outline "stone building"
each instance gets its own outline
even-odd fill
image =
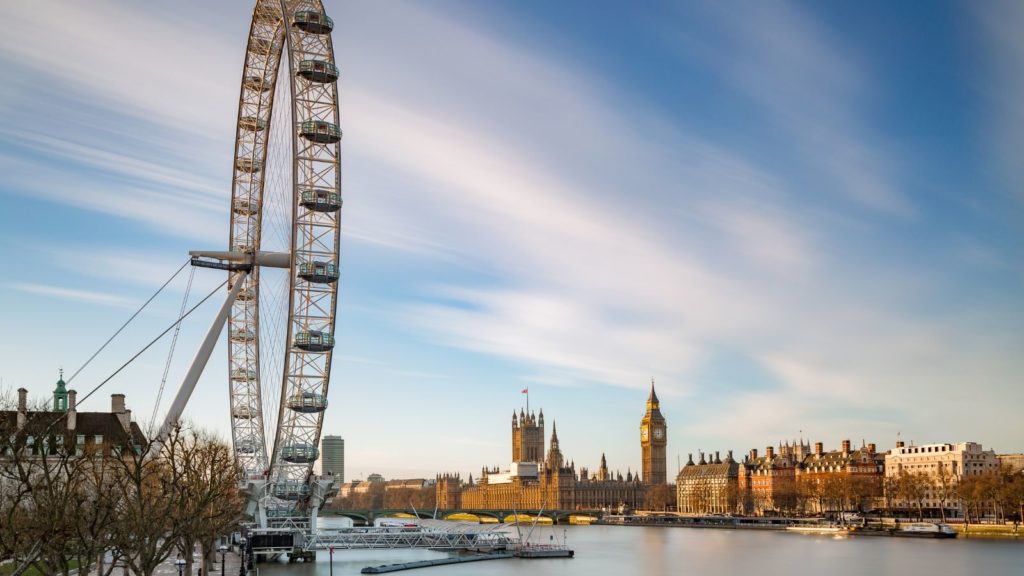
[[[16,410],[0,411],[0,458],[7,455],[15,448],[28,448],[35,456],[58,454],[63,450],[73,450],[75,455],[112,455],[126,448],[140,451],[148,443],[137,423],[132,420],[132,412],[126,407],[124,394],[111,394],[111,412],[82,412],[78,410],[76,390],[67,390],[62,375],[56,385],[53,395],[52,410],[29,410],[27,392],[24,388],[18,389],[18,402]]]
[[[821,442],[815,442],[814,452],[803,457],[796,469],[796,478],[798,497],[803,511],[814,513],[844,510],[858,510],[873,507],[873,503],[882,496],[882,481],[884,469],[884,456],[877,453],[876,444],[866,444],[854,450],[849,439],[841,442],[841,449],[825,452]]]
[[[926,487],[923,507],[927,509],[936,509],[943,507],[955,514],[961,510],[958,500],[949,497],[953,488],[961,477],[994,474],[1000,470],[1000,460],[993,450],[984,450],[981,444],[973,442],[915,445],[906,446],[902,441],[898,441],[895,448],[889,451],[885,458],[885,476],[890,484],[904,473],[925,475],[930,481]],[[890,497],[893,506],[904,508],[916,507],[917,503]]]
[[[794,450],[789,446],[781,447],[778,454],[772,446],[767,447],[764,456],[758,456],[758,449],[752,449],[739,470],[738,484],[740,492],[740,503],[743,512],[761,515],[795,510],[796,506],[796,469],[805,447],[802,443],[799,450]]]
[[[676,478],[677,511],[686,514],[731,514],[737,512],[739,492],[739,472],[742,465],[734,460],[731,450],[722,460],[718,452],[711,458],[706,459],[704,454],[700,453],[699,462],[695,464],[691,453],[685,466],[681,469]]]
[[[667,430],[666,421],[660,411],[660,403],[655,391],[653,378],[652,378],[650,393],[646,405],[646,411],[641,421],[640,429],[641,435],[642,463],[643,481],[647,484],[667,484],[667,457],[666,453],[667,441]]]
[[[1008,468],[1013,473],[1021,473],[1024,469],[1024,454],[1002,454],[997,457],[1002,468]]]
[[[603,454],[598,470],[593,473],[565,458],[560,449],[557,429],[553,422],[549,447],[545,453],[543,444],[544,424],[543,410],[536,416],[522,410],[512,418],[512,435],[513,461],[507,471],[496,468],[482,468],[480,477],[474,482],[471,476],[465,482],[459,474],[443,474],[436,477],[436,498],[439,509],[520,510],[556,509],[561,510],[642,509],[648,488],[655,481],[665,482],[666,423],[652,385],[641,427],[641,446],[645,473],[628,471],[625,475],[610,472]]]
[[[528,413],[521,409],[519,416],[513,411],[512,418],[512,457],[511,462],[541,462],[545,461],[544,448],[544,419],[543,408],[539,412],[539,416],[532,413]]]

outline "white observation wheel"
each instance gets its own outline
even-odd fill
[[[261,505],[270,520],[302,517],[307,507],[313,463],[319,458],[319,438],[326,405],[334,337],[339,270],[340,180],[340,137],[337,86],[338,75],[330,34],[334,26],[319,0],[258,0],[254,9],[241,84],[234,161],[228,253],[202,255],[245,264],[246,272],[233,276],[230,288],[241,281],[227,319],[232,440],[237,461],[247,479],[266,479]]]

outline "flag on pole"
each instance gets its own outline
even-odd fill
[[[528,394],[528,388],[524,388],[521,392],[523,394]]]

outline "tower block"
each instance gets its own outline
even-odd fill
[[[650,485],[667,483],[667,428],[666,421],[660,411],[660,403],[655,391],[653,378],[652,380],[650,392],[646,405],[646,411],[640,424],[642,456],[642,474],[643,482]]]

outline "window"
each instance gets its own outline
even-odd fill
[[[101,434],[97,434],[94,438],[94,443],[98,445],[103,443],[103,437]]]
[[[76,439],[76,443],[79,445],[84,445],[85,443],[85,435],[83,434],[79,434]]]

